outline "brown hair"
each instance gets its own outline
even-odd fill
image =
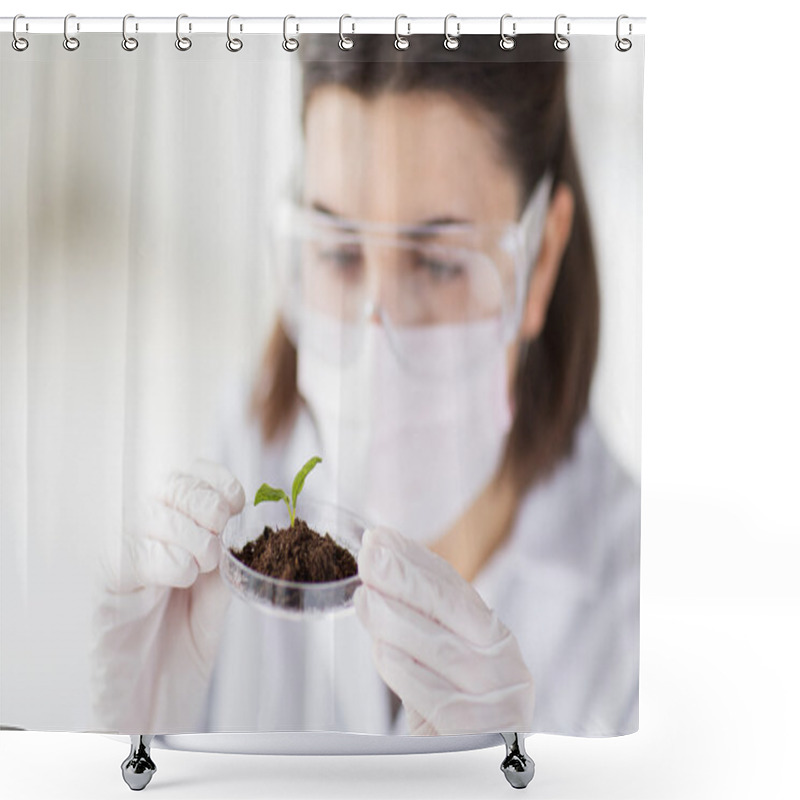
[[[542,331],[520,347],[513,390],[515,414],[501,468],[510,477],[518,495],[547,474],[571,450],[574,431],[587,409],[598,344],[599,318],[599,291],[588,211],[574,153],[567,110],[565,57],[552,48],[552,36],[520,36],[513,51],[500,50],[497,36],[464,35],[457,53],[446,51],[439,36],[416,36],[408,50],[396,51],[392,35],[359,35],[352,50],[340,51],[337,35],[305,35],[298,52],[303,63],[303,122],[312,92],[322,85],[341,85],[367,97],[383,92],[443,91],[489,113],[499,125],[500,144],[509,166],[521,181],[521,209],[548,166],[553,170],[553,191],[561,181],[570,187],[576,201],[571,234],[564,253]],[[271,441],[290,428],[299,398],[296,386],[296,352],[279,316],[271,333],[251,399],[251,412],[259,422],[264,441]]]

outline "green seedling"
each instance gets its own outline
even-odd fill
[[[254,501],[254,505],[266,500],[273,501],[283,500],[286,504],[289,511],[290,519],[290,527],[294,525],[296,514],[296,509],[297,497],[302,489],[307,475],[316,464],[321,462],[321,458],[315,456],[308,460],[304,466],[299,470],[293,481],[291,503],[285,492],[281,489],[271,487],[266,483],[262,484],[256,493]]]

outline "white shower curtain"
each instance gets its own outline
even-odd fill
[[[125,53],[116,34],[87,34],[78,52],[66,52],[59,34],[36,36],[25,54],[3,46],[0,82],[1,219],[0,248],[2,467],[0,710],[3,724],[39,730],[95,730],[98,724],[92,710],[92,656],[96,561],[107,540],[121,532],[129,502],[154,492],[169,470],[219,451],[219,421],[227,387],[255,374],[277,310],[275,265],[270,262],[265,229],[299,155],[299,56],[281,49],[279,35],[249,36],[241,53],[228,53],[224,35],[197,36],[190,51],[179,52],[167,33],[142,36],[138,53]],[[576,146],[593,225],[602,293],[599,359],[592,387],[591,408],[615,458],[637,480],[640,448],[641,136],[642,55],[615,53],[612,37],[593,37],[568,55],[568,93]]]

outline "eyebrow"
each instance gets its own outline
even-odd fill
[[[471,220],[446,215],[428,219],[408,227],[424,227],[435,226],[458,225],[468,225],[473,224]],[[311,204],[311,208],[319,212],[329,216],[344,219],[341,215],[337,213],[319,201],[314,200]]]

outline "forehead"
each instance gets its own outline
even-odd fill
[[[520,182],[504,160],[491,116],[445,93],[433,91],[384,92],[368,99],[340,86],[324,86],[311,93],[306,114],[304,174],[305,201],[318,201],[339,215],[372,221],[388,221],[409,224],[446,216],[478,222],[507,221],[515,217]]]

